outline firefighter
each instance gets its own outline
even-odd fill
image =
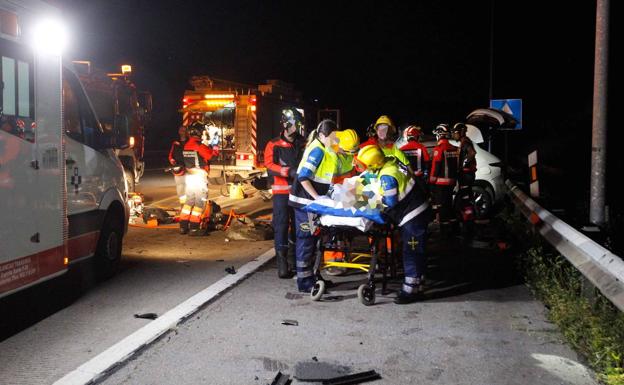
[[[184,164],[183,149],[187,139],[187,130],[185,126],[181,125],[178,130],[179,140],[173,140],[168,156],[168,159],[173,173],[175,182],[177,195],[179,199],[180,207],[182,207],[186,201],[185,188],[185,169]]]
[[[422,130],[420,126],[412,125],[408,125],[403,132],[403,136],[404,144],[399,148],[407,157],[414,175],[424,181],[426,181],[429,173],[430,157],[426,147],[419,140],[422,134]]]
[[[291,278],[295,269],[295,230],[294,209],[288,203],[290,190],[297,173],[297,169],[304,145],[304,139],[298,132],[300,125],[295,119],[292,109],[284,109],[282,113],[281,123],[282,129],[280,136],[273,139],[267,143],[264,154],[265,163],[268,173],[273,179],[272,189],[273,197],[273,215],[272,222],[274,230],[274,244],[279,278]]]
[[[183,148],[183,154],[186,171],[186,187],[185,191],[186,195],[186,201],[181,211],[180,218],[180,232],[184,234],[188,232],[189,235],[201,235],[201,223],[203,214],[207,203],[208,195],[208,177],[210,169],[210,159],[215,155],[215,151],[211,148],[201,143],[202,134],[204,129],[203,124],[196,122],[189,127],[188,132],[189,137]]]
[[[296,242],[296,255],[297,287],[300,292],[310,292],[314,285],[316,280],[313,269],[315,253],[318,239],[315,233],[315,216],[304,211],[303,207],[322,196],[328,193],[332,180],[337,168],[336,157],[330,148],[336,141],[334,133],[337,129],[336,123],[327,119],[320,122],[316,129],[311,133],[301,161],[297,169],[297,176],[289,197],[289,205],[295,208]]]
[[[434,210],[436,210],[436,216],[437,220],[440,225],[440,232],[443,237],[447,237],[451,235],[452,227],[456,225],[456,220],[453,208],[453,192],[458,176],[458,148],[449,143],[450,131],[448,124],[443,123],[439,125],[432,131],[438,141],[436,147],[434,148],[429,177]]]
[[[462,220],[464,233],[467,235],[471,235],[474,225],[474,208],[472,187],[474,183],[477,166],[476,159],[476,151],[473,142],[466,136],[467,128],[465,124],[460,122],[455,124],[452,129],[452,138],[459,142],[458,173],[458,189],[457,198],[459,205],[460,216]]]
[[[428,202],[427,192],[423,189],[422,184],[416,183],[416,179],[407,166],[403,164],[395,158],[385,156],[381,149],[375,145],[370,145],[360,149],[356,160],[360,167],[372,172],[381,183],[382,202],[384,206],[384,212],[392,224],[399,228],[402,246],[401,246],[404,270],[404,282],[400,291],[394,301],[398,304],[406,304],[417,300],[423,289],[426,264],[425,253],[425,245],[427,226],[431,219],[431,209]]]
[[[341,184],[346,179],[354,176],[358,174],[353,163],[354,157],[359,149],[359,137],[353,128],[341,131],[336,131],[336,137],[339,143],[335,145],[335,149],[337,160],[337,169],[333,179],[332,184]]]
[[[360,145],[360,149],[368,145],[377,145],[381,148],[385,155],[394,157],[404,164],[409,166],[409,161],[403,152],[399,150],[395,144],[395,140],[397,139],[397,131],[396,127],[390,118],[385,115],[383,115],[378,118],[373,127],[373,136],[370,136],[368,140]]]

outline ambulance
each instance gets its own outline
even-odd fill
[[[67,40],[67,33],[60,21],[60,11],[46,2],[35,0],[14,1],[0,0],[0,72],[2,89],[0,100],[0,298],[7,295],[63,274],[74,264],[94,257],[98,275],[105,277],[112,275],[119,264],[123,237],[127,230],[128,217],[126,184],[122,165],[114,151],[128,146],[129,131],[127,119],[116,117],[113,130],[104,132],[84,89],[70,63],[63,60],[62,49]]]

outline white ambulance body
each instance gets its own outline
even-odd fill
[[[116,270],[121,253],[122,238],[127,230],[126,189],[122,166],[113,149],[127,146],[128,134],[127,121],[116,119],[115,134],[103,132],[84,90],[70,64],[64,66],[60,52],[53,47],[56,29],[53,22],[44,22],[59,17],[59,11],[45,2],[36,0],[16,1],[0,0],[0,72],[2,89],[0,99],[0,297],[62,274],[74,263],[94,256],[100,276],[108,276]],[[49,39],[37,46],[37,39]]]

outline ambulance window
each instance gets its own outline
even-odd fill
[[[66,77],[63,80],[63,110],[64,128],[67,136],[78,141],[83,142],[83,135],[80,122],[80,115],[78,101],[74,91]]]
[[[99,126],[95,117],[86,98],[81,91],[79,100],[81,116],[82,126],[83,130],[84,142],[88,146],[96,148],[98,142],[98,138],[100,133]]]
[[[12,42],[1,39],[0,44],[0,85],[2,89],[0,93],[0,129],[31,142],[35,142],[34,92],[32,58],[28,50]]]

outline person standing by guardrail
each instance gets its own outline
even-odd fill
[[[282,130],[280,135],[267,143],[264,154],[264,163],[268,173],[272,178],[273,209],[272,222],[274,233],[274,244],[279,278],[291,278],[295,269],[295,243],[296,239],[295,228],[294,209],[288,203],[291,187],[297,175],[297,168],[302,155],[304,140],[298,133],[298,123],[295,119],[293,111],[285,108],[282,112],[281,122]]]

